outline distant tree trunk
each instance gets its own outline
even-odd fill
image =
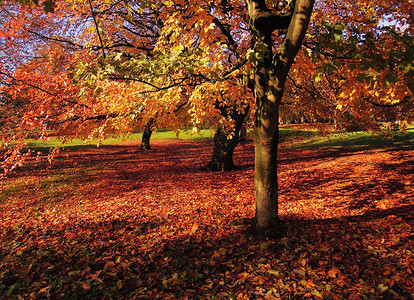
[[[278,126],[279,116],[279,107],[283,96],[286,79],[290,68],[302,43],[309,22],[314,0],[296,0],[295,5],[290,12],[284,15],[273,13],[268,9],[264,0],[247,0],[250,28],[253,38],[253,43],[257,59],[254,74],[254,92],[256,103],[254,130],[255,154],[255,178],[254,182],[255,188],[256,209],[255,222],[258,235],[276,237],[283,235],[283,229],[280,225],[278,212],[277,154],[279,130]],[[274,55],[273,49],[272,32],[277,29],[287,29],[287,33],[277,53]]]
[[[240,131],[239,138],[239,142],[244,142],[246,140],[247,134],[247,129],[245,123],[243,123]]]
[[[239,135],[244,121],[248,113],[248,109],[246,109],[245,113],[242,114],[234,110],[230,115],[235,122],[235,127],[233,133],[227,132],[223,127],[219,127],[216,131],[213,139],[214,143],[213,154],[211,160],[207,166],[210,171],[227,171],[235,169],[235,165],[233,161],[233,153],[239,141]],[[231,133],[231,137],[229,140],[228,138]]]
[[[140,150],[144,150],[143,151],[147,150],[151,150],[150,143],[150,139],[152,134],[152,130],[155,123],[155,120],[152,118],[151,117],[145,126],[144,125],[144,130],[142,136],[141,145]]]
[[[233,154],[234,150],[238,143],[238,133],[234,132],[234,134],[229,140],[228,137],[229,132],[227,132],[220,126],[216,131],[213,139],[214,143],[213,154],[211,160],[208,165],[208,169],[211,171],[227,171],[235,169],[235,165],[233,161]]]

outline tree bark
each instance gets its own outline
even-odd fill
[[[277,163],[279,106],[281,102],[288,72],[301,45],[309,23],[311,13],[313,8],[314,0],[297,0],[291,14],[283,15],[279,20],[274,13],[269,13],[264,0],[250,0],[247,4],[250,21],[250,27],[254,49],[262,59],[258,61],[254,71],[254,92],[256,103],[254,130],[255,154],[255,176],[254,183],[255,187],[256,209],[255,222],[258,235],[277,237],[283,235],[283,230],[280,224],[278,213],[278,192]],[[273,53],[273,44],[271,34],[274,29],[287,29],[287,33],[283,42],[275,55]]]
[[[221,126],[216,131],[213,139],[214,141],[214,145],[212,158],[207,167],[208,167],[209,171],[213,172],[218,171],[229,171],[235,169],[235,165],[233,161],[233,154],[234,150],[238,143],[238,134],[236,134],[230,139],[227,138],[229,133],[225,131]]]
[[[245,119],[248,113],[248,109],[243,113],[243,114],[235,110],[230,114],[235,123],[234,131],[230,139],[227,139],[231,133],[227,131],[222,127],[219,127],[216,131],[213,139],[214,141],[214,145],[212,158],[207,167],[211,171],[229,171],[235,169],[236,167],[233,160],[233,153],[239,141],[239,137],[242,126]],[[226,114],[226,110],[223,108],[222,113]]]
[[[243,142],[246,141],[247,135],[247,129],[245,124],[243,123],[241,128],[240,131],[239,138],[239,142]]]
[[[146,151],[147,150],[151,150],[150,143],[150,139],[152,134],[152,130],[155,123],[155,120],[152,118],[150,118],[146,125],[144,127],[144,131],[143,131],[141,143],[140,150]]]

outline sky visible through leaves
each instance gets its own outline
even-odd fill
[[[118,146],[88,147],[66,151],[46,170],[42,162],[35,168],[23,169],[0,182],[0,298],[94,299],[99,298],[178,299],[409,299],[414,292],[413,269],[414,152],[399,150],[338,150],[281,149],[279,157],[280,216],[287,230],[286,237],[278,241],[256,239],[249,233],[246,218],[254,217],[253,173],[254,165],[253,142],[246,142],[236,147],[235,160],[240,169],[229,172],[208,173],[204,170],[213,146],[211,141],[154,140],[152,145],[155,150],[148,152],[138,151],[139,146],[131,142]]]

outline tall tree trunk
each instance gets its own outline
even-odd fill
[[[152,130],[155,123],[155,120],[152,118],[150,118],[146,125],[144,127],[144,131],[143,131],[141,143],[140,150],[151,150],[150,143],[150,139],[152,134]]]
[[[281,235],[282,231],[279,224],[278,213],[278,190],[277,167],[278,133],[278,121],[279,107],[283,90],[278,92],[275,89],[275,82],[271,81],[268,75],[267,65],[270,64],[265,62],[263,64],[259,64],[255,71],[255,85],[256,109],[254,127],[255,157],[255,174],[254,181],[256,205],[256,212],[255,216],[257,232],[261,235],[269,236],[276,235]],[[269,48],[269,55],[271,53]]]
[[[255,181],[256,214],[255,216],[256,228],[258,235],[273,236],[279,236],[283,234],[278,215],[278,194],[277,163],[279,106],[281,102],[287,75],[302,42],[309,23],[311,13],[313,8],[314,0],[297,0],[291,12],[281,15],[270,12],[267,8],[264,0],[246,0],[250,21],[250,28],[253,38],[254,49],[257,59],[254,74],[254,90],[256,105],[254,128],[255,154]],[[287,29],[288,29],[284,40],[276,54],[273,54],[272,32],[277,29]]]

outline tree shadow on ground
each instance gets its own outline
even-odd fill
[[[238,171],[213,173],[196,171],[210,159],[211,143],[192,145],[182,143],[165,145],[154,152],[140,153],[129,147],[105,149],[104,155],[97,150],[71,154],[60,161],[62,168],[48,170],[36,178],[29,172],[20,175],[15,196],[10,190],[6,196],[11,199],[0,216],[5,220],[0,229],[6,238],[1,238],[0,257],[2,269],[0,294],[12,289],[10,293],[41,298],[57,298],[61,296],[85,299],[107,298],[170,299],[185,298],[196,299],[251,298],[280,298],[303,299],[308,293],[328,299],[343,298],[408,298],[414,289],[412,278],[413,221],[412,154],[389,151],[341,151],[327,151],[311,150],[280,151],[280,196],[281,217],[287,229],[286,237],[278,241],[256,239],[246,233],[244,222],[231,222],[236,219],[252,217],[254,213],[252,153],[252,144],[246,144],[236,152],[236,161],[243,167]],[[384,203],[379,203],[378,192],[389,196]],[[53,198],[54,193],[63,191],[65,195]],[[36,202],[45,195],[49,197],[41,203]],[[44,181],[41,185],[34,183],[39,178]],[[28,191],[19,194],[19,190],[26,187]],[[32,185],[26,185],[25,180],[32,181]],[[33,209],[32,201],[40,209]]]
[[[39,281],[52,281],[56,284],[49,289],[48,295],[53,298],[63,294],[67,297],[87,299],[107,297],[120,299],[126,297],[161,299],[170,298],[226,298],[241,295],[251,298],[276,297],[300,299],[308,292],[318,293],[326,298],[361,296],[390,299],[409,299],[414,287],[412,280],[402,274],[408,274],[414,258],[404,251],[413,246],[412,228],[414,217],[414,204],[383,210],[372,210],[360,216],[311,220],[298,219],[293,216],[283,221],[287,229],[287,236],[279,241],[257,239],[245,234],[246,226],[226,224],[219,228],[213,224],[200,225],[194,230],[171,238],[156,233],[163,225],[174,225],[170,220],[154,216],[132,216],[128,219],[93,220],[67,224],[40,233],[46,237],[60,237],[59,248],[55,242],[46,245],[34,244],[26,248],[20,258],[20,272],[6,272],[1,283],[9,287],[18,284],[21,288]],[[30,236],[38,236],[40,228],[19,228]],[[30,266],[30,273],[23,271]],[[13,236],[17,232],[8,232]]]
[[[198,233],[169,241],[151,259],[151,264],[143,278],[149,285],[149,289],[177,297],[184,291],[188,291],[191,298],[201,292],[221,297],[230,295],[232,291],[242,291],[248,288],[251,292],[250,296],[260,297],[264,291],[276,290],[275,294],[301,299],[303,295],[292,286],[304,280],[312,280],[314,288],[328,298],[338,295],[347,299],[351,294],[364,294],[376,297],[409,299],[413,288],[412,281],[406,282],[396,275],[400,272],[409,272],[413,257],[407,258],[403,250],[392,253],[395,249],[403,249],[413,244],[413,236],[408,227],[414,225],[414,204],[397,208],[370,211],[360,216],[313,220],[303,220],[292,218],[284,220],[288,235],[280,241],[258,241],[254,237],[245,235],[245,227],[236,225],[232,234],[220,237],[211,233],[208,228],[202,229],[201,238]],[[396,230],[405,226],[402,238]],[[387,286],[386,290],[378,290],[378,285]],[[291,283],[291,289],[285,287]]]

